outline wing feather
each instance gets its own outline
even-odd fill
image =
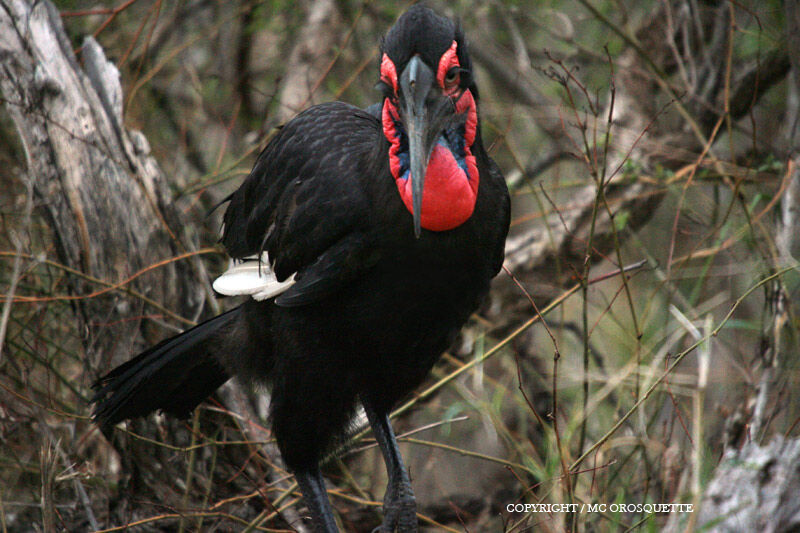
[[[223,244],[234,259],[257,257],[266,251],[271,269],[267,273],[257,268],[258,261],[236,265],[215,283],[215,290],[223,294],[248,294],[272,297],[290,290],[276,301],[285,305],[302,305],[329,294],[338,287],[355,277],[357,272],[372,262],[357,262],[354,258],[374,256],[368,230],[370,204],[364,193],[364,179],[375,178],[374,148],[381,140],[380,124],[374,116],[347,104],[334,102],[310,108],[285,125],[264,149],[245,182],[232,196],[224,217]]]
[[[295,282],[293,275],[283,281],[278,281],[269,263],[268,254],[264,253],[260,258],[255,257],[244,260],[231,260],[231,267],[212,283],[213,288],[217,293],[228,296],[250,295],[256,300],[260,301],[272,298],[288,290]]]

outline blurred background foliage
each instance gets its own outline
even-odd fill
[[[484,139],[509,181],[514,209],[507,271],[499,276],[491,299],[437,366],[423,392],[395,422],[418,496],[423,526],[433,531],[617,531],[696,527],[693,515],[626,513],[508,513],[507,503],[698,503],[725,449],[800,433],[797,241],[800,198],[789,195],[796,183],[800,74],[791,65],[792,2],[691,0],[626,2],[620,0],[474,1],[428,2],[439,11],[461,19],[476,63]],[[156,417],[116,431],[110,442],[89,422],[90,383],[126,356],[109,353],[87,360],[87,334],[78,327],[79,301],[71,280],[88,275],[61,265],[54,230],[39,208],[46,198],[29,192],[25,182],[26,156],[7,113],[0,114],[0,290],[4,309],[0,385],[0,522],[4,531],[63,530],[171,530],[290,530],[303,525],[288,518],[299,500],[269,445],[269,426],[243,418],[225,390],[185,422]],[[379,37],[410,3],[381,1],[131,0],[114,2],[55,1],[79,61],[84,35],[94,35],[122,75],[125,126],[143,132],[184,217],[211,278],[227,263],[217,244],[221,211],[208,212],[238,186],[273,130],[306,106],[338,98],[362,107],[375,103]],[[346,531],[369,531],[378,522],[385,477],[368,434],[326,467],[334,505]],[[180,303],[160,300],[160,309],[123,290],[96,295],[139,308],[144,338],[129,342],[129,354],[230,303],[209,298],[195,316],[174,318]],[[89,280],[99,289],[116,280]],[[105,329],[117,326],[92,316]],[[444,380],[434,394],[426,387]],[[265,412],[254,399],[252,413]]]

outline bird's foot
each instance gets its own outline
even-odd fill
[[[418,522],[416,514],[416,501],[409,482],[399,484],[391,489],[387,494],[384,500],[384,519],[382,524],[373,530],[373,533],[392,533],[396,532],[403,533],[414,533],[418,531]]]

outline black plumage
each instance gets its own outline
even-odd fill
[[[232,375],[268,385],[271,391],[270,419],[282,456],[297,477],[318,531],[336,530],[319,472],[319,462],[338,444],[359,405],[363,405],[386,460],[390,481],[386,496],[384,530],[416,530],[414,496],[388,421],[388,413],[398,401],[417,387],[489,290],[490,279],[500,270],[509,219],[509,198],[503,177],[483,147],[479,127],[470,126],[467,114],[456,111],[478,97],[463,35],[453,22],[415,5],[388,32],[381,47],[392,67],[382,64],[382,73],[397,73],[398,82],[383,77],[384,104],[398,113],[391,124],[380,104],[365,111],[339,101],[311,107],[286,124],[262,152],[248,178],[231,197],[225,216],[222,241],[232,258],[244,259],[267,252],[273,273],[282,281],[294,275],[294,284],[276,296],[262,301],[251,300],[143,353],[101,379],[97,384],[95,418],[103,427],[159,409],[184,416]],[[426,203],[415,218],[401,198],[400,188],[421,166],[430,188],[439,187],[433,175],[434,160],[453,174],[441,183],[479,179],[473,210],[465,222],[445,231],[415,230],[415,220],[426,215]],[[417,113],[426,131],[421,157],[404,143],[413,136]],[[394,171],[389,157],[392,138],[400,140]],[[473,157],[478,176],[469,174],[469,157]],[[454,68],[439,67],[440,59],[452,61]],[[457,45],[457,57],[446,56],[449,47]]]

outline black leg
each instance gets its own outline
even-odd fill
[[[384,499],[384,522],[375,530],[387,533],[397,531],[404,533],[418,531],[418,525],[416,513],[416,503],[408,474],[401,457],[389,418],[387,413],[378,414],[366,401],[364,407],[377,442],[382,452],[387,470],[389,480]]]
[[[324,481],[318,468],[311,472],[296,472],[295,477],[302,492],[304,500],[311,514],[316,533],[338,533],[338,528],[336,524],[324,484]]]

